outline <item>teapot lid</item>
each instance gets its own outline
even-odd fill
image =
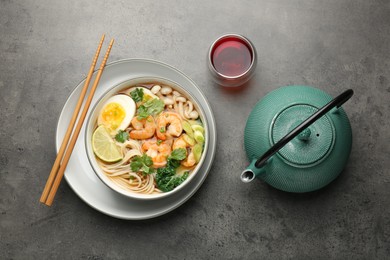
[[[332,121],[325,115],[319,119],[309,127],[304,130],[300,135],[292,140],[279,151],[279,155],[291,164],[302,166],[308,166],[320,162],[332,149],[335,137],[335,130]],[[270,136],[271,145],[275,144],[297,126],[313,114],[318,111],[318,108],[309,104],[296,104],[289,106],[277,114],[271,125]]]

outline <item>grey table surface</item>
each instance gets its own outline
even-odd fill
[[[183,1],[54,1],[0,0],[0,259],[275,259],[390,259],[390,107],[390,2],[386,0],[339,0]],[[111,218],[91,208],[76,195],[65,181],[61,185],[54,205],[49,208],[39,203],[39,198],[55,157],[55,126],[63,105],[74,87],[86,74],[101,33],[116,39],[109,61],[125,58],[149,58],[165,62],[178,68],[191,77],[208,97],[215,115],[218,133],[217,154],[208,178],[195,195],[183,205],[167,215],[146,221],[127,221]],[[344,106],[353,127],[353,148],[345,169],[335,181],[320,191],[308,194],[292,194],[279,191],[258,180],[247,185],[240,182],[239,175],[247,163],[243,145],[243,133],[247,117],[256,102],[269,92],[281,86],[299,84],[315,86],[334,96],[348,88],[353,88],[356,94]],[[206,66],[206,52],[213,39],[226,32],[237,32],[250,38],[257,48],[259,58],[255,76],[247,86],[237,92],[225,89],[213,84]]]

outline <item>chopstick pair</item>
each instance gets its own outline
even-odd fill
[[[79,113],[90,82],[104,41],[105,35],[103,34],[94,57],[83,88],[71,119],[59,151],[47,181],[40,199],[40,202],[48,206],[52,205],[54,198],[64,174],[66,168],[75,145],[87,113],[97,86],[99,82],[112,47],[114,39],[111,40],[102,62],[98,71],[94,82],[85,103],[84,108],[78,120],[77,125],[74,131],[73,130],[75,123]],[[72,131],[73,131],[73,135],[71,137]]]

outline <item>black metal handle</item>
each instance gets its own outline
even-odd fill
[[[289,142],[298,135],[305,129],[328,112],[333,108],[337,106],[337,108],[346,102],[353,94],[353,89],[348,89],[328,103],[307,119],[296,127],[289,133],[286,135],[273,146],[256,161],[255,166],[259,168],[263,167],[270,158]]]

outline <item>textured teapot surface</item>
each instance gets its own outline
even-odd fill
[[[292,192],[306,192],[316,190],[325,186],[337,177],[344,167],[350,154],[352,139],[350,123],[342,107],[329,112],[320,118],[289,142],[273,156],[272,161],[264,166],[264,173],[259,176],[272,186],[279,189]],[[244,144],[249,161],[259,158],[271,147],[298,125],[320,109],[320,108],[333,99],[330,95],[318,89],[306,86],[288,86],[272,91],[256,104],[248,119],[245,130]]]

